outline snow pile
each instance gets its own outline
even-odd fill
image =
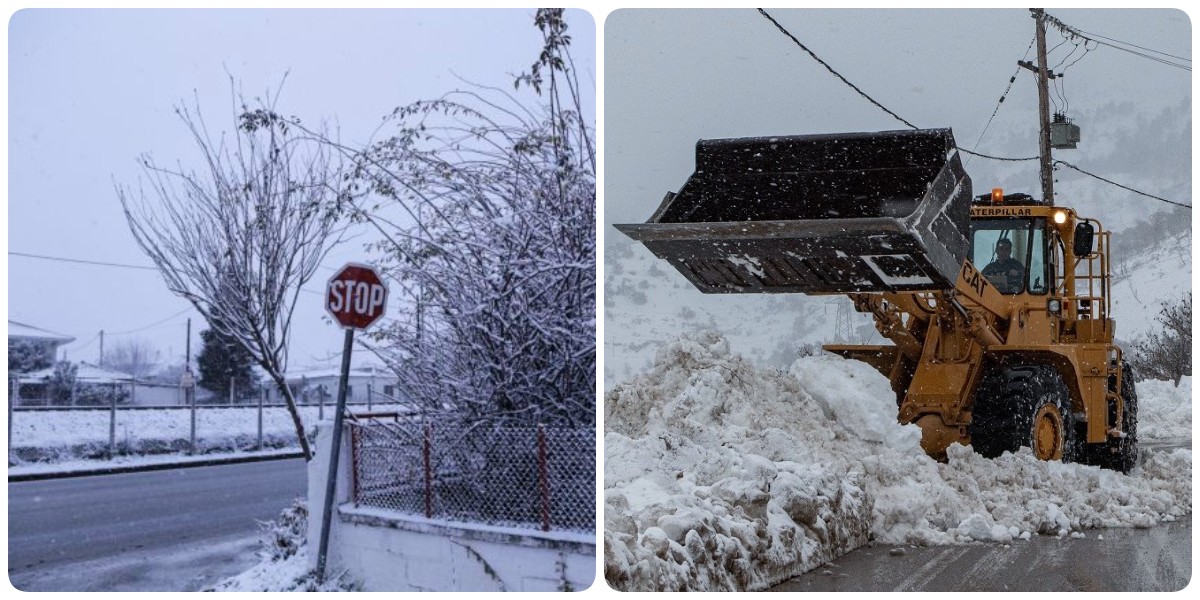
[[[948,464],[937,463],[920,452],[917,427],[895,424],[895,398],[886,379],[864,364],[828,355],[802,358],[788,370],[761,370],[729,352],[728,342],[714,333],[689,335],[660,349],[653,372],[613,389],[605,398],[605,576],[610,585],[621,590],[758,590],[816,566],[873,539],[889,543],[939,544],[1026,539],[1038,534],[1065,535],[1081,529],[1108,526],[1147,526],[1189,513],[1191,508],[1191,451],[1145,452],[1145,464],[1131,477],[1093,467],[1036,461],[1028,450],[989,461],[958,445],[950,448]]]
[[[1165,381],[1149,380],[1137,382],[1136,389],[1139,398],[1138,413],[1138,435],[1140,440],[1190,440],[1192,429],[1192,384],[1190,375],[1181,378],[1179,386],[1175,387],[1173,382]]]

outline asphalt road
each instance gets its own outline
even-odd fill
[[[169,591],[200,588],[253,564],[259,521],[276,519],[280,510],[305,493],[305,464],[301,458],[250,463],[65,479],[9,483],[9,578],[13,586],[21,590],[97,591],[104,590],[142,590]]]
[[[1192,521],[1188,518],[1147,529],[1114,528],[1086,531],[1086,538],[1060,538],[1052,536],[1037,536],[1026,542],[1019,541],[1008,544],[980,544],[915,548],[881,545],[859,549],[823,566],[774,587],[771,591],[814,592],[843,591],[946,591],[963,592],[986,591],[1178,591],[1187,586],[1191,576]]]

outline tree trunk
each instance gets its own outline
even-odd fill
[[[299,414],[296,403],[291,391],[282,375],[276,373],[272,371],[269,375],[279,388],[282,395],[286,402],[289,413],[293,421],[300,446],[306,462],[312,461],[312,452],[310,448],[303,422]]]

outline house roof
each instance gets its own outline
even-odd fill
[[[100,367],[86,362],[78,362],[76,378],[79,382],[96,384],[113,383],[129,383],[134,380],[134,376],[130,374]],[[24,374],[19,378],[22,383],[36,383],[45,381],[54,375],[55,366]]]
[[[336,379],[340,377],[340,368],[330,367],[290,371],[285,374],[285,379],[291,383],[305,379],[311,380],[315,379],[330,378]],[[349,377],[363,377],[394,378],[394,374],[386,369],[371,365],[372,366],[351,367]]]
[[[71,342],[76,339],[73,337],[17,322],[10,319],[8,322],[8,335],[9,339],[25,339],[51,341],[63,344]]]

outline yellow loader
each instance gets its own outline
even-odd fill
[[[1111,314],[1110,235],[1096,219],[999,189],[975,198],[950,129],[703,140],[697,143],[695,172],[677,193],[668,193],[647,223],[615,226],[672,265],[703,293],[847,294],[858,311],[871,314],[887,345],[826,345],[828,351],[868,363],[889,378],[896,395],[899,423],[916,423],[922,429],[922,448],[942,460],[950,443],[961,443],[990,458],[1028,446],[1039,459],[1084,462],[1126,472],[1137,462],[1137,400],[1131,372],[1114,340],[1115,323]]]

